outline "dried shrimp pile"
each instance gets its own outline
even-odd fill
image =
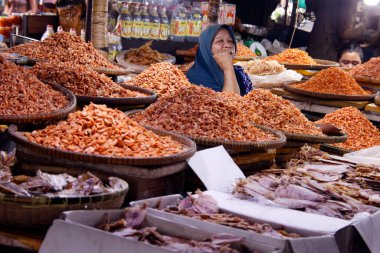
[[[332,124],[341,129],[345,133],[347,133],[348,137],[347,141],[343,143],[337,143],[332,145],[342,148],[355,151],[371,147],[380,145],[380,130],[375,127],[359,110],[353,107],[346,107],[325,115],[325,117],[316,123],[325,123]]]
[[[194,86],[189,88],[184,88],[172,94],[162,97],[155,103],[150,106],[144,111],[133,116],[139,123],[169,131],[172,131],[188,135],[192,137],[201,137],[211,139],[238,141],[264,141],[277,139],[276,137],[257,128],[251,125],[249,121],[238,108],[227,102],[217,93],[210,89],[199,86]]]
[[[192,86],[182,71],[172,64],[165,62],[161,62],[163,63],[158,63],[151,66],[135,77],[135,78],[128,82],[128,84],[137,86],[155,91],[158,95],[162,95],[173,92],[183,87],[188,87]]]
[[[179,153],[184,150],[184,146],[180,143],[167,136],[160,136],[144,128],[134,121],[129,118],[122,112],[118,110],[108,108],[104,105],[89,104],[91,105],[84,107],[83,111],[78,111],[69,115],[67,121],[62,121],[55,125],[51,125],[42,130],[38,130],[24,134],[30,141],[46,146],[58,149],[88,154],[93,154],[122,157],[157,157],[171,155]]]
[[[286,49],[286,50],[278,54],[265,58],[265,60],[277,60],[279,63],[284,64],[291,64],[310,65],[318,65],[318,63],[314,60],[305,52],[301,50],[297,49]]]
[[[7,61],[0,57],[0,115],[26,115],[48,113],[65,107],[69,102],[67,97],[60,92],[55,90],[50,86],[41,82],[28,70],[22,67],[17,66],[13,63]]]
[[[266,76],[267,75],[275,75],[280,73],[286,70],[285,67],[276,61],[272,60],[265,61],[263,60],[254,60],[252,61],[244,62],[240,62],[239,65],[242,66],[246,73],[252,75]]]
[[[376,57],[378,58],[372,58],[368,61],[360,65],[358,65],[352,68],[349,72],[352,76],[357,77],[363,77],[367,78],[380,79],[380,57]]]
[[[87,66],[78,65],[67,62],[51,62],[38,63],[34,66],[33,70],[39,79],[48,81],[59,84],[72,91],[75,95],[84,96],[109,97],[115,98],[128,97],[138,97],[147,96],[144,94],[126,89],[115,83],[108,77],[98,73]]]
[[[340,68],[333,67],[321,71],[313,77],[307,81],[302,83],[298,83],[291,86],[313,92],[344,95],[368,95],[369,93],[362,88],[348,73]]]
[[[138,48],[131,49],[130,48],[126,54],[126,56],[125,60],[134,64],[145,65],[149,65],[161,62],[167,59],[167,56],[166,56],[151,48],[152,41],[150,41]]]
[[[289,101],[271,93],[270,91],[261,89],[255,89],[243,97],[243,103],[242,110],[245,111],[246,115],[250,117],[254,115],[251,119],[257,124],[266,126],[283,132],[300,134],[313,135],[324,135],[318,127],[317,127],[302,114],[300,110]]]
[[[255,57],[256,55],[252,50],[240,43],[237,43],[236,51],[236,55],[234,56],[241,57]]]
[[[109,62],[103,55],[94,48],[91,42],[87,43],[85,42],[78,36],[71,35],[66,32],[61,33],[55,33],[42,42],[34,42],[18,45],[7,50],[7,52],[17,53],[30,58],[40,60],[57,60],[63,62],[69,62],[81,65],[88,65],[92,67],[117,69],[118,67]]]

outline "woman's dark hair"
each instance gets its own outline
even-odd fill
[[[338,61],[344,53],[349,52],[354,52],[358,54],[362,62],[363,62],[364,55],[363,57],[363,51],[359,44],[356,42],[344,42],[340,48],[339,47],[338,54]]]

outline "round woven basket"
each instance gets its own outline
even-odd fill
[[[120,179],[122,189],[111,193],[100,194],[80,197],[55,197],[35,196],[29,197],[17,196],[0,193],[0,223],[5,226],[32,228],[37,228],[46,227],[50,225],[54,219],[57,219],[63,211],[72,210],[95,209],[116,209],[120,208],[129,189],[128,183]]]
[[[116,57],[116,61],[122,66],[135,73],[140,73],[144,71],[145,69],[149,68],[149,65],[144,65],[134,64],[126,60],[126,55],[128,51],[129,50],[127,50],[119,53]],[[162,55],[164,55],[168,58],[162,62],[168,62],[173,64],[176,62],[176,58],[170,54],[162,53]]]
[[[75,96],[72,92],[65,88],[59,85],[47,83],[46,84],[51,86],[54,89],[64,94],[68,98],[69,102],[65,107],[58,110],[47,113],[35,114],[22,115],[18,116],[12,115],[0,115],[0,123],[5,124],[39,124],[44,122],[63,119],[67,117],[69,113],[74,112],[77,104],[77,101]]]
[[[89,104],[90,102],[98,104],[105,104],[108,106],[118,106],[141,105],[148,105],[156,101],[157,99],[157,95],[155,92],[140,87],[124,84],[118,84],[121,86],[126,89],[133,91],[141,92],[142,93],[148,95],[148,96],[140,97],[136,97],[114,98],[106,97],[84,96],[76,96],[77,98],[78,103],[83,104]]]
[[[132,73],[133,71],[129,70],[131,69],[121,68],[114,68],[116,69],[108,68],[92,67],[90,68],[101,74],[104,74],[112,76],[123,75],[127,75]]]
[[[348,150],[348,149],[341,148],[331,145],[326,144],[322,144],[321,146],[321,150],[331,153],[334,153],[339,155],[343,155],[347,153],[353,152],[352,150]]]
[[[348,137],[347,134],[345,134],[334,136],[327,136],[311,135],[297,134],[284,132],[285,135],[288,141],[302,142],[307,143],[341,143],[346,141]]]
[[[13,140],[19,145],[34,152],[42,152],[47,155],[58,158],[61,158],[74,161],[79,161],[91,163],[116,164],[121,165],[135,165],[137,166],[164,165],[177,163],[185,160],[193,155],[196,151],[196,146],[193,141],[183,136],[147,127],[147,129],[151,130],[159,135],[172,137],[175,140],[183,144],[185,148],[182,152],[174,155],[163,156],[159,157],[121,157],[92,154],[87,154],[69,151],[48,147],[29,141],[21,132],[17,132],[17,125],[12,125],[8,127],[8,132]]]
[[[176,50],[176,55],[181,56],[190,57],[195,58],[196,54],[196,51],[183,50],[179,49],[180,50]]]
[[[283,64],[285,68],[289,69],[306,70],[320,70],[325,69],[331,67],[339,67],[339,63],[332,61],[325,60],[319,59],[314,59],[318,64],[319,65],[300,64],[294,64],[280,63]]]
[[[323,99],[333,100],[354,101],[366,101],[373,100],[376,95],[376,93],[371,89],[366,88],[365,90],[368,90],[372,92],[372,94],[366,95],[341,95],[337,94],[325,93],[313,92],[301,89],[295,87],[294,88],[292,84],[284,84],[283,87],[285,90],[290,92],[296,94],[309,97]]]
[[[365,83],[380,84],[380,79],[365,77],[357,76],[353,76],[353,78],[357,81]]]
[[[286,137],[282,132],[275,130],[271,129],[267,127],[255,125],[255,127],[267,132],[271,133],[277,137],[277,140],[259,141],[255,142],[251,141],[235,141],[220,139],[212,139],[205,137],[192,136],[178,132],[168,131],[149,126],[145,126],[145,127],[162,131],[168,133],[173,133],[184,136],[194,141],[198,146],[207,147],[213,147],[223,145],[226,149],[238,151],[260,151],[268,149],[273,149],[281,147],[285,145],[286,141]],[[128,115],[132,115],[141,111],[142,110],[132,110],[125,113]]]

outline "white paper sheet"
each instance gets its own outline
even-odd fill
[[[230,156],[222,145],[217,147],[208,149],[196,152],[196,154],[187,160],[188,163],[193,170],[201,180],[207,189],[219,191],[224,192],[231,192],[232,188],[232,184],[239,178],[246,178],[243,173]]]

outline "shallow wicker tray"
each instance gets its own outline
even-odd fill
[[[372,89],[364,89],[372,92],[372,94],[368,95],[342,95],[327,93],[313,92],[293,87],[292,84],[284,84],[283,87],[285,90],[290,92],[296,94],[308,97],[323,99],[332,100],[354,101],[368,101],[373,100],[376,95]]]
[[[258,128],[267,132],[274,134],[279,140],[261,141],[256,142],[248,141],[234,141],[219,139],[212,139],[205,137],[200,137],[192,136],[181,133],[159,129],[149,126],[144,126],[148,128],[154,129],[168,133],[173,133],[184,136],[194,141],[198,145],[204,147],[213,147],[217,146],[222,145],[227,149],[239,151],[260,151],[268,149],[273,149],[281,147],[285,145],[286,141],[286,137],[282,132],[275,130],[271,129],[267,127],[255,125]],[[132,110],[125,113],[128,115],[132,115],[142,110]]]
[[[286,137],[288,141],[292,141],[310,143],[341,143],[346,141],[348,137],[347,134],[345,134],[334,136],[328,136],[312,135],[298,134],[283,132]]]
[[[125,60],[126,54],[129,51],[127,50],[119,53],[116,57],[116,61],[122,66],[135,73],[140,73],[149,67],[149,65],[144,65],[134,64],[130,62]],[[164,55],[168,58],[163,62],[168,62],[173,64],[176,62],[176,58],[170,54],[162,53],[162,55]]]
[[[3,225],[15,227],[34,228],[45,228],[51,224],[53,220],[58,218],[63,211],[72,210],[95,209],[116,209],[120,208],[129,189],[128,183],[120,179],[123,188],[116,192],[101,194],[79,197],[57,197],[35,196],[29,197],[17,196],[0,193],[0,223]]]
[[[171,136],[175,140],[181,143],[185,146],[185,150],[178,154],[159,157],[121,157],[92,154],[87,154],[48,147],[29,141],[21,132],[17,132],[17,125],[12,125],[8,127],[8,132],[13,140],[19,145],[25,148],[38,153],[39,152],[43,153],[52,157],[61,158],[74,161],[78,161],[92,163],[114,164],[123,165],[149,166],[152,165],[164,165],[177,163],[185,160],[193,155],[196,151],[196,146],[193,141],[183,136],[147,127],[145,127],[159,135],[166,136]]]
[[[325,69],[331,67],[338,67],[339,65],[339,63],[332,61],[325,60],[319,59],[314,59],[318,64],[319,65],[300,64],[292,64],[280,63],[283,64],[285,68],[289,69],[306,70],[320,70]]]
[[[37,124],[48,121],[59,120],[67,117],[67,115],[75,110],[77,104],[77,100],[75,96],[72,92],[65,88],[59,85],[47,83],[46,84],[51,86],[52,88],[61,92],[67,97],[69,101],[67,105],[63,108],[48,113],[34,114],[16,116],[14,115],[0,115],[0,123],[5,124]]]
[[[355,80],[361,82],[365,83],[380,84],[380,79],[371,78],[367,77],[356,76],[352,76]]]
[[[92,67],[90,68],[101,74],[104,74],[112,76],[123,75],[127,75],[133,72],[129,69],[121,68],[117,68],[115,69],[109,68]]]
[[[348,149],[341,148],[331,145],[326,144],[322,144],[321,146],[321,150],[325,151],[329,153],[335,153],[333,154],[343,155],[347,153],[353,152],[352,150],[348,150]]]
[[[176,55],[180,56],[191,57],[195,58],[196,54],[196,51],[192,51],[184,50],[178,49],[180,50],[176,50]]]
[[[98,104],[105,104],[108,106],[117,106],[140,105],[148,105],[156,101],[157,99],[157,94],[153,91],[149,90],[139,87],[126,84],[118,84],[121,86],[126,89],[143,93],[149,95],[145,97],[136,97],[114,98],[106,97],[84,96],[76,96],[77,98],[78,103],[83,104],[87,104],[91,102]]]
[[[245,56],[236,56],[235,55],[234,60],[241,61],[248,61],[259,58],[256,56],[249,57]]]

